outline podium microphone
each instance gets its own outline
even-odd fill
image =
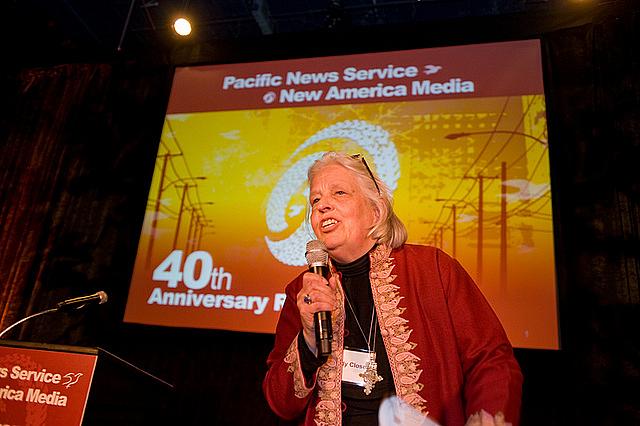
[[[73,298],[57,303],[57,306],[28,316],[14,323],[5,329],[0,334],[0,338],[7,334],[10,330],[22,323],[33,318],[46,314],[58,311],[67,311],[74,308],[79,309],[86,305],[94,303],[102,304],[108,301],[108,297],[105,291],[97,291],[95,294]]]
[[[77,297],[65,300],[57,304],[57,308],[62,310],[76,308],[80,308],[88,304],[94,303],[101,304],[106,303],[108,299],[107,293],[103,291],[99,291],[91,295]]]
[[[314,314],[314,323],[316,342],[316,346],[318,350],[318,357],[328,357],[331,353],[332,331],[331,311],[321,311]],[[309,266],[309,271],[322,276],[327,279],[329,278],[328,252],[323,242],[318,240],[307,241],[305,257]]]

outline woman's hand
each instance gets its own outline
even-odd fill
[[[314,314],[321,311],[332,311],[336,308],[337,300],[336,296],[337,280],[333,275],[328,281],[320,275],[308,272],[303,275],[303,285],[297,296],[297,303],[303,328],[303,336],[310,350],[317,356],[317,351],[315,335]]]
[[[498,412],[495,416],[493,416],[484,410],[480,410],[482,411],[475,413],[470,416],[465,426],[511,426],[512,423],[506,422],[504,416],[502,412]]]

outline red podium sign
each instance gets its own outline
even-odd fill
[[[49,350],[4,346],[0,345],[0,425],[50,426],[59,425],[63,426],[81,425],[97,359],[97,352],[78,353],[56,350]]]

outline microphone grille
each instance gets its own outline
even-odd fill
[[[322,241],[318,240],[312,240],[307,242],[305,255],[308,265],[320,264],[324,265],[328,265],[328,253],[325,245]]]
[[[103,291],[100,291],[96,293],[98,295],[99,299],[99,304],[102,304],[107,302],[108,301],[108,297],[107,293]]]

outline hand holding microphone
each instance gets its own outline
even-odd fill
[[[329,278],[328,254],[322,241],[314,240],[307,243],[306,256],[310,272],[303,275],[303,286],[297,297],[297,305],[300,312],[305,340],[310,349],[320,357],[327,357],[331,352],[332,329],[331,320],[331,312],[334,308],[336,303],[336,278]]]

